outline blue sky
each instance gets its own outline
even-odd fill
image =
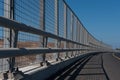
[[[104,42],[111,45],[115,48],[116,47],[120,47],[120,36],[119,38],[120,30],[120,0],[66,0],[66,1],[68,4],[76,14],[87,29],[92,35],[98,39],[103,41]]]

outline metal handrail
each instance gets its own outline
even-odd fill
[[[59,52],[65,52],[78,51],[85,51],[83,50],[88,51],[92,50],[90,49],[80,49],[74,48],[76,49],[72,48],[74,49],[65,48],[67,49],[57,48],[0,48],[0,53],[3,53],[1,54],[0,54],[0,58],[14,57],[19,56],[32,55],[41,54],[48,53],[46,54],[50,53],[54,53],[57,54]]]
[[[19,31],[30,33],[43,36],[45,37],[49,37],[55,39],[63,41],[65,41],[80,45],[82,46],[91,47],[95,48],[95,47],[88,45],[84,44],[74,41],[61,37],[51,33],[43,31],[39,29],[34,28],[31,26],[25,25],[27,24],[20,23],[16,21],[10,19],[0,16],[0,23],[1,27],[9,28],[14,30]]]

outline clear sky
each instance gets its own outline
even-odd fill
[[[68,4],[76,14],[87,29],[94,37],[106,43],[111,45],[112,46],[114,47],[112,48],[120,47],[120,36],[119,38],[120,34],[120,0],[66,0],[66,1]]]

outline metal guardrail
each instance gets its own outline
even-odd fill
[[[22,56],[31,55],[35,54],[33,55],[38,54],[43,54],[48,53],[46,54],[50,53],[54,53],[55,54],[59,52],[66,52],[79,51],[92,51],[89,49],[64,49],[50,48],[7,48],[9,49],[5,48],[4,49],[0,49],[0,53],[3,53],[1,54],[0,54],[0,58],[4,58],[13,57]]]
[[[39,35],[41,35],[48,38],[48,37],[62,41],[66,41],[71,43],[76,44],[83,46],[89,47],[93,47],[94,46],[87,45],[77,42],[64,38],[51,33],[43,31],[39,29],[34,28],[30,26],[28,26],[22,23],[17,22],[13,20],[3,17],[0,16],[0,25],[5,27],[8,28],[12,29],[16,31],[20,31],[34,34]],[[7,23],[7,24],[6,25],[6,23]]]

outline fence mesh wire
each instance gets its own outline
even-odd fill
[[[61,37],[65,37],[65,30],[64,30],[66,25],[63,23],[65,23],[64,18],[67,17],[67,34],[66,38],[67,38],[72,40],[71,21],[71,11],[68,7],[67,10],[67,16],[64,16],[64,12],[65,10],[64,6],[65,4],[63,0],[58,0],[58,5],[59,6],[55,6],[55,0],[45,0],[45,4],[44,2],[45,8],[44,6],[45,12],[44,16],[45,20],[45,31],[59,36]],[[23,23],[29,26],[31,26],[38,29],[42,29],[40,28],[44,26],[40,26],[40,18],[42,18],[40,14],[41,13],[40,8],[43,7],[42,3],[40,3],[40,0],[14,0],[14,9],[13,14],[14,12],[13,19],[21,23]],[[20,48],[38,48],[43,47],[42,45],[42,41],[41,36],[29,33],[21,32],[19,32],[18,35],[17,47]],[[42,55],[28,55],[30,56],[25,56],[15,57],[15,66],[20,68],[25,67],[29,65],[34,65],[32,64],[40,63],[42,60]],[[10,46],[10,30],[5,28],[0,27],[0,48],[9,48]],[[10,0],[0,0],[0,16],[4,16],[8,18],[11,18],[10,11]],[[66,51],[65,53],[58,53],[56,54],[54,53],[46,54],[46,60],[50,61],[52,60],[56,60],[56,59],[58,55],[59,54],[59,57],[64,58],[65,58],[66,54],[65,55]],[[7,59],[0,59],[1,64],[2,63],[0,68],[1,72],[3,70],[8,70],[9,68],[9,58],[5,58]],[[47,47],[50,48],[54,48],[58,47],[57,45],[58,41],[54,39],[50,38],[48,38],[48,42]],[[61,41],[60,44],[59,48],[72,48],[73,46],[72,42],[67,44],[65,41]],[[54,15],[56,14],[55,9],[58,7],[58,15]],[[58,30],[56,27],[57,22],[56,19],[58,19],[58,26],[57,24]],[[73,55],[72,54],[71,52],[67,52],[69,53],[69,56]],[[76,32],[76,27],[75,26],[74,32]],[[77,21],[74,21],[74,27],[76,22]],[[59,33],[57,34],[56,34],[56,30]],[[67,45],[67,46],[65,45],[66,43]],[[75,35],[75,33],[73,34]],[[77,37],[73,37],[75,38]]]
[[[15,0],[14,3],[15,4],[14,11],[14,20],[16,20],[17,21],[33,27],[39,29],[40,29],[40,6],[41,8],[40,4],[40,1],[38,0]],[[17,47],[20,48],[37,48],[42,46],[40,38],[40,36],[28,33],[23,32],[19,32],[18,37]],[[17,60],[15,60],[16,62],[16,67],[23,67],[35,64],[35,63],[39,63],[41,61],[41,57],[40,55],[32,55],[28,56],[23,56],[14,58]],[[39,56],[39,60],[38,62],[38,57]]]
[[[103,45],[105,46],[105,44],[103,44],[92,36],[87,31],[78,19],[76,15],[73,12],[63,0],[46,0],[40,1],[42,0],[14,0],[14,5],[12,8],[9,2],[13,0],[0,0],[0,16],[3,16],[10,19],[13,19],[18,22],[23,23],[34,28],[44,30],[42,31],[48,32],[67,39],[78,42],[88,45],[90,43],[94,42],[94,44]],[[38,48],[45,47],[44,45],[43,47],[43,41],[42,37],[44,36],[37,35],[30,33],[23,32],[19,31],[18,33],[17,48]],[[15,57],[15,67],[20,67],[20,68],[35,64],[40,63],[42,60],[43,62],[43,55],[34,55],[34,52],[33,55],[25,56]],[[88,49],[86,47],[78,45],[79,44],[74,44],[70,42],[62,41],[48,37],[48,39],[46,47],[48,48],[84,48]],[[11,43],[11,36],[10,29],[6,28],[0,26],[0,48],[10,48]],[[65,52],[55,54],[55,53],[46,54],[45,56],[46,60],[50,61],[55,60],[58,58],[58,54],[60,58],[64,59],[68,53],[69,58],[70,57],[73,55],[80,53],[84,53],[84,51],[75,51],[73,52]],[[2,58],[4,59],[0,59],[0,73],[3,72],[8,71],[9,69],[9,62],[10,58]],[[42,23],[41,19],[45,19],[43,20],[44,26]],[[56,1],[59,3],[57,5]],[[43,2],[45,3],[43,5],[42,1]],[[58,43],[60,44],[58,47]],[[43,9],[44,11],[41,10]],[[44,13],[43,15],[41,14]],[[66,28],[66,32],[65,30]]]
[[[9,46],[9,39],[11,39],[7,36],[10,36],[6,34],[9,33],[9,29],[1,27],[0,28],[0,48],[8,48]],[[9,63],[8,65],[9,61],[8,63],[9,58],[3,58],[1,59],[0,60],[0,73],[3,72],[10,70],[9,69]],[[4,13],[6,12],[10,12],[8,8],[7,10],[4,6],[9,6],[9,4],[7,4],[4,0],[0,0],[0,16],[2,16],[6,15],[6,17],[8,17],[10,16]],[[5,32],[6,32],[6,33],[5,34]]]

